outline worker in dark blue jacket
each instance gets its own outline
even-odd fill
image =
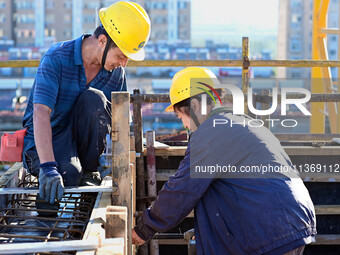
[[[314,207],[308,192],[295,170],[288,156],[274,135],[266,127],[244,125],[250,118],[244,115],[235,115],[227,109],[222,107],[214,109],[214,102],[210,98],[214,91],[215,74],[205,68],[192,67],[181,70],[174,76],[170,92],[171,105],[167,108],[167,112],[173,110],[186,127],[193,131],[187,150],[178,170],[162,188],[152,206],[144,211],[132,233],[133,244],[142,244],[153,237],[156,232],[164,232],[175,226],[195,208],[195,236],[198,254],[274,254],[284,254],[295,255],[302,254],[305,245],[314,241],[316,233],[316,223]],[[203,102],[202,92],[206,93],[208,99]]]

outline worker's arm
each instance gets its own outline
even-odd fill
[[[41,164],[49,162],[55,161],[53,150],[52,141],[52,132],[50,119],[51,111],[52,111],[48,106],[41,104],[34,104],[33,118],[34,132],[34,137],[37,151]]]
[[[58,97],[59,92],[61,71],[59,58],[46,53],[40,63],[34,83],[33,100],[33,122],[34,138],[38,155],[41,163],[55,161],[52,144],[51,112],[53,111]]]
[[[64,192],[64,187],[63,180],[60,174],[58,169],[58,165],[55,159],[53,151],[52,138],[52,133],[50,120],[51,110],[48,106],[41,104],[34,104],[33,120],[34,130],[34,136],[36,147],[37,152],[40,160],[39,183],[39,194],[41,198],[48,202],[52,204],[56,201],[54,199],[61,200]]]
[[[48,53],[46,53],[40,63],[37,73],[34,85],[33,100],[33,125],[35,145],[40,160],[39,181],[39,196],[52,204],[55,202],[55,199],[61,200],[64,190],[63,180],[58,168],[58,164],[55,159],[53,151],[52,136],[51,113],[56,105],[57,99],[59,93],[61,69],[61,61],[59,55],[53,56]]]
[[[193,209],[214,180],[214,178],[206,178],[202,179],[196,178],[190,178],[190,147],[189,145],[186,154],[180,165],[178,170],[174,176],[170,177],[169,181],[165,184],[151,207],[143,212],[143,216],[139,218],[137,225],[134,229],[138,236],[144,240],[151,239],[156,232],[165,232],[175,226],[187,216]]]

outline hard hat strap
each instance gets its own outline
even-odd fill
[[[111,38],[108,34],[107,36],[107,40],[105,48],[102,59],[102,67],[106,66],[105,65],[107,55],[111,42],[112,39]]]
[[[190,116],[193,120],[197,128],[201,125],[200,124],[196,115],[192,109],[191,108],[190,106]]]

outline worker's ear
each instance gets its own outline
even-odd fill
[[[100,34],[98,37],[98,43],[99,43],[101,47],[105,47],[106,46],[107,38],[104,34]]]
[[[196,115],[200,113],[201,111],[201,105],[199,100],[195,98],[193,99],[191,99],[190,102],[190,107],[191,111],[193,111]]]

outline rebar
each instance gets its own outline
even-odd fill
[[[1,195],[6,203],[0,210],[0,243],[24,242],[41,241],[46,242],[51,241],[74,240],[78,240],[82,239],[92,211],[98,193],[83,193],[65,193],[57,209],[39,209],[35,208],[35,203],[37,199],[36,194],[29,194]],[[26,174],[16,186],[20,187],[38,188],[38,183],[36,177]],[[39,213],[51,213],[57,215],[57,217],[45,217],[39,216]],[[67,253],[62,254],[74,254],[74,252]],[[55,253],[43,253],[46,254],[57,254]],[[38,201],[43,203],[45,201]]]

